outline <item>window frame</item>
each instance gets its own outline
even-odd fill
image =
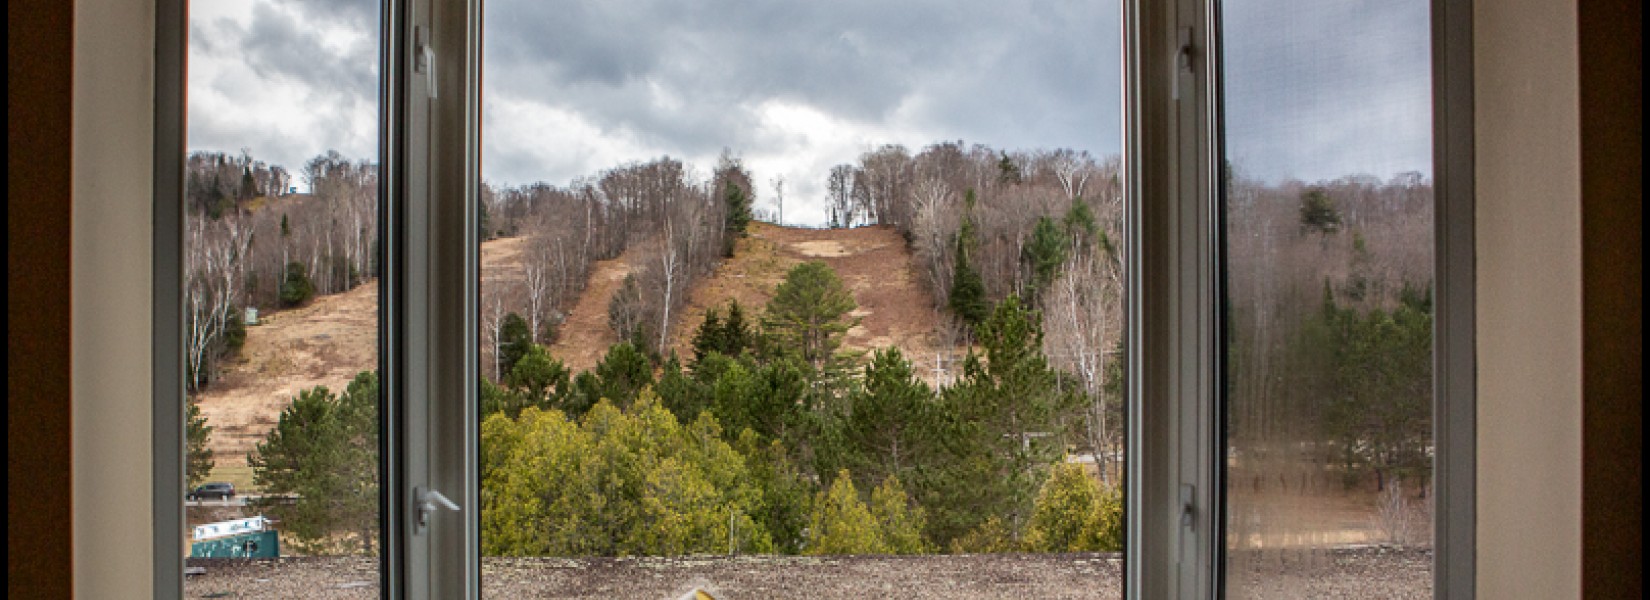
[[[474,314],[478,260],[474,224],[479,178],[480,0],[385,0],[382,7],[380,232],[385,269],[380,284],[381,453],[381,595],[388,598],[479,597],[479,483],[474,460],[476,439],[476,327],[471,318],[443,325],[437,314]],[[1216,0],[1123,1],[1124,149],[1128,277],[1128,361],[1125,598],[1220,597],[1222,570],[1218,334],[1218,97]],[[1434,594],[1471,599],[1475,586],[1475,442],[1476,401],[1472,10],[1472,0],[1432,0],[1432,37],[1435,222],[1434,438],[1436,448]],[[160,533],[183,530],[182,252],[185,115],[187,0],[155,0],[153,326],[152,339],[154,596],[182,596],[182,537]],[[463,488],[454,498],[465,510],[441,520],[429,536],[412,534],[412,482]],[[425,103],[432,77],[414,68],[420,31],[434,31],[438,99]],[[1177,67],[1182,30],[1187,31],[1190,71]],[[1181,485],[1193,486],[1187,503],[1180,500]],[[431,286],[452,276],[464,285]],[[461,364],[458,370],[427,368],[434,364]]]

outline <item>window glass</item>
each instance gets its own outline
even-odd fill
[[[379,303],[378,284],[379,4],[371,1],[238,0],[194,3],[188,7],[184,283],[188,455],[184,542],[189,566],[205,569],[185,579],[185,596],[202,597],[250,594],[280,597],[308,596],[324,589],[370,598],[378,594],[379,515],[378,426]],[[223,558],[310,557],[296,577],[283,561],[224,561]]]
[[[484,8],[480,346],[483,591],[504,598],[547,587],[614,597],[663,597],[693,589],[759,598],[800,590],[831,597],[909,589],[945,589],[1014,597],[1117,596],[1121,590],[1124,274],[1120,106],[1120,7],[1114,2],[709,3],[496,1]]]
[[[1230,597],[1431,597],[1433,436],[1432,432],[1433,214],[1429,13],[1428,2],[1268,2],[1221,2],[1225,341],[1226,594]]]

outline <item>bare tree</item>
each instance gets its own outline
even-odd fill
[[[189,220],[185,243],[185,264],[186,348],[190,372],[189,387],[194,390],[211,376],[210,368],[223,348],[223,338],[240,303],[240,295],[243,288],[241,257],[245,256],[252,237],[240,218],[229,216],[214,221],[197,216]]]

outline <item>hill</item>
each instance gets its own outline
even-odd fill
[[[943,378],[954,354],[942,331],[945,321],[919,283],[914,262],[899,232],[887,226],[815,230],[752,222],[749,236],[737,242],[736,253],[690,290],[687,305],[672,321],[671,347],[681,356],[691,356],[691,336],[708,309],[736,298],[755,318],[789,269],[804,261],[821,260],[833,268],[853,293],[861,324],[849,331],[843,349],[862,350],[892,346],[900,348],[930,383]],[[322,296],[299,308],[264,313],[260,324],[248,328],[245,347],[224,365],[220,377],[198,396],[203,414],[214,428],[212,443],[217,465],[211,479],[232,481],[239,487],[252,488],[246,456],[275,424],[280,412],[298,391],[322,384],[339,392],[357,372],[375,368],[377,361],[377,280],[371,280],[347,292]],[[575,370],[590,369],[617,339],[607,324],[607,303],[637,259],[629,254],[594,264],[587,286],[569,312],[550,353]],[[484,243],[482,253],[483,285],[517,277],[525,238],[504,238]]]

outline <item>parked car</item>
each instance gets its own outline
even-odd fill
[[[232,483],[224,482],[209,482],[198,487],[186,494],[186,499],[191,500],[198,500],[210,498],[226,499],[235,497],[235,490]]]

